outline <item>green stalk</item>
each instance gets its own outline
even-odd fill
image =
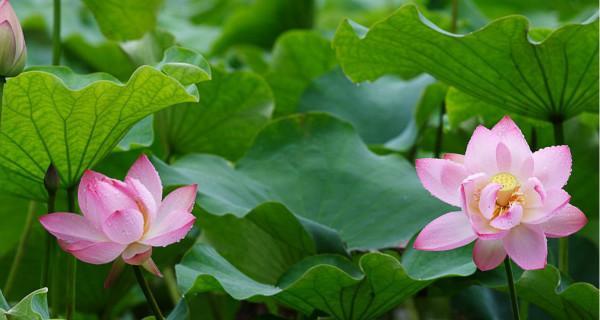
[[[60,65],[61,55],[61,0],[54,0],[53,21],[53,35],[52,40],[53,44],[52,59],[52,65]]]
[[[569,267],[568,262],[569,262],[568,253],[568,239],[569,238],[565,237],[558,240],[559,244],[558,265],[559,269],[563,274],[568,275],[568,271]],[[563,123],[562,119],[558,119],[553,122],[554,135],[555,145],[565,145],[564,138]]]
[[[163,275],[164,273],[164,278],[168,291],[170,298],[174,305],[176,305],[181,297],[181,295],[178,290],[175,275],[173,268],[169,267],[165,269],[164,268]]]
[[[515,287],[510,259],[508,257],[504,260],[504,264],[506,272],[507,279],[507,283],[509,290],[511,303],[513,314],[513,320],[520,320],[519,307],[517,297],[516,289]]]
[[[458,11],[458,0],[452,0],[451,25],[450,30],[452,33],[456,33],[457,29]]]
[[[55,208],[56,196],[59,187],[60,179],[57,171],[54,165],[50,164],[46,172],[44,179],[44,185],[48,194],[47,205],[47,212],[50,213],[56,212]],[[51,262],[52,253],[56,251],[56,246],[52,235],[47,231],[45,242],[45,252],[42,266],[41,287],[48,287],[49,284],[50,272],[52,261]]]
[[[443,142],[443,120],[446,113],[446,109],[445,102],[442,102],[439,115],[439,121],[437,129],[434,150],[434,158],[440,158]],[[450,28],[450,32],[456,33],[457,29],[458,11],[458,0],[452,0],[451,23]]]
[[[76,301],[76,282],[77,260],[72,256],[67,257],[67,271],[66,308],[66,319],[71,320],[74,318]],[[67,189],[68,207],[69,212],[75,213],[75,187],[73,186]]]
[[[5,296],[9,296],[11,290],[14,283],[15,278],[18,272],[25,250],[28,238],[32,227],[33,221],[33,217],[37,207],[37,203],[34,201],[30,201],[26,218],[24,229],[21,234],[16,253],[9,272],[3,291]]]
[[[133,265],[134,274],[139,285],[143,292],[148,304],[151,308],[155,316],[156,320],[163,320],[165,319],[161,312],[156,300],[153,295],[147,282],[143,275],[141,268],[139,266]]]
[[[0,106],[2,105],[2,101],[4,84],[6,83],[6,78],[2,76],[0,76]]]
[[[434,149],[434,155],[435,159],[440,157],[443,143],[443,121],[445,113],[446,113],[445,102],[443,102],[441,106],[441,107],[439,115],[439,123],[437,128],[435,144]]]

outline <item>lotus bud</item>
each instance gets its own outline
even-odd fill
[[[11,77],[16,75],[22,71],[25,65],[27,57],[26,47],[22,28],[14,11],[8,0],[0,0],[0,77]]]

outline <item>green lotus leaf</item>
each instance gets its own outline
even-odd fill
[[[156,67],[170,76],[176,79],[183,85],[189,85],[212,79],[211,78],[211,67],[202,55],[192,50],[181,47],[171,47],[165,51],[163,60]]]
[[[409,81],[405,81],[392,76],[385,76],[372,83],[364,83],[357,86],[347,79],[340,69],[336,69],[318,78],[304,91],[299,104],[299,111],[321,111],[330,113],[353,124],[363,139],[368,144],[384,144],[398,137],[407,129],[414,113],[418,110],[427,87],[435,81],[430,76],[424,75]],[[437,104],[438,110],[442,104]]]
[[[314,18],[315,0],[291,0],[287,1],[273,0],[257,0],[252,3],[243,5],[238,5],[236,10],[224,23],[220,37],[216,40],[212,47],[212,52],[216,54],[222,53],[231,46],[243,44],[250,44],[266,48],[270,48],[281,33],[291,29],[306,29],[312,26]]]
[[[248,72],[235,72],[229,73],[219,70],[213,70],[213,80],[196,84],[201,97],[199,102],[186,103],[160,112],[156,117],[156,127],[168,154],[179,155],[194,152],[203,152],[217,154],[230,159],[236,159],[242,156],[251,144],[254,137],[270,118],[273,107],[273,96],[267,83],[258,75]]]
[[[496,20],[476,32],[465,35],[450,34],[437,27],[423,17],[413,5],[403,7],[387,18],[375,24],[365,33],[364,28],[345,20],[337,30],[334,42],[337,56],[346,74],[354,81],[374,80],[385,74],[396,74],[409,78],[425,72],[469,95],[503,109],[533,118],[552,121],[562,121],[585,111],[598,112],[598,17],[581,24],[566,25],[554,31],[541,42],[532,41],[528,36],[529,22],[523,16],[511,16]]]
[[[375,252],[362,255],[356,265],[342,256],[332,255],[322,255],[312,256],[292,267],[282,277],[277,285],[267,284],[253,279],[242,272],[224,258],[213,248],[205,244],[196,244],[176,267],[178,283],[182,291],[189,295],[212,290],[224,291],[237,299],[246,299],[259,296],[274,297],[279,301],[306,314],[310,314],[316,309],[339,319],[372,319],[386,312],[430,283],[429,281],[417,281],[408,277],[397,259],[389,255]]]
[[[276,106],[275,115],[287,115],[296,112],[302,94],[314,79],[333,69],[336,63],[334,51],[332,50],[330,41],[314,31],[303,31],[296,30],[286,32],[278,38],[274,46],[272,60],[269,71],[265,76],[275,95]]]
[[[527,301],[536,305],[556,319],[598,319],[598,310],[599,292],[597,288],[588,283],[579,282],[573,283],[567,278],[562,276],[557,268],[551,265],[547,265],[545,269],[525,271],[519,276],[516,282],[516,288],[519,298]],[[506,281],[504,275],[504,268],[497,268],[494,273],[478,276],[483,285],[504,291],[506,291]]]
[[[47,298],[48,288],[43,288],[36,290],[25,297],[10,309],[1,291],[0,292],[0,320],[45,320],[50,319],[48,309]]]
[[[104,1],[84,0],[85,4],[93,13],[103,34],[108,38],[115,40],[129,40],[141,38],[147,32],[153,30],[156,24],[158,10],[162,4],[163,0],[108,0]]]
[[[8,80],[4,89],[0,136],[0,172],[2,179],[1,189],[35,199],[42,199],[46,196],[41,187],[46,170],[51,162],[55,165],[61,178],[61,186],[65,188],[75,186],[83,172],[94,165],[111,151],[135,123],[153,113],[174,104],[197,100],[178,81],[151,67],[143,66],[138,69],[127,83],[122,84],[113,77],[106,74],[76,75],[67,68],[52,67],[26,72]]]
[[[177,185],[195,183],[199,185],[198,204],[209,213],[216,214],[231,213],[241,217],[263,202],[274,201],[282,203],[295,215],[311,220],[337,231],[349,249],[372,249],[392,247],[407,241],[425,224],[450,209],[434,199],[422,188],[413,168],[407,161],[396,155],[378,156],[370,152],[350,125],[329,115],[316,113],[291,116],[271,123],[258,134],[253,145],[243,158],[234,165],[219,157],[195,154],[184,157],[169,166],[157,160],[154,161],[165,185]]]

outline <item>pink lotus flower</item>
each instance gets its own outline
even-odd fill
[[[195,217],[191,213],[194,203],[197,189],[196,185],[184,186],[173,191],[163,201],[162,196],[162,185],[158,174],[146,156],[142,154],[130,169],[124,181],[115,180],[93,171],[89,170],[84,173],[78,191],[79,206],[84,215],[63,212],[47,214],[39,218],[45,229],[56,237],[62,249],[70,253],[80,260],[92,264],[104,264],[121,257],[126,264],[139,265],[156,275],[161,276],[160,272],[151,258],[152,247],[159,246],[163,247],[179,241],[184,238],[195,222]],[[109,278],[117,276],[111,272]]]
[[[415,239],[414,247],[419,250],[437,251],[454,249],[476,240],[473,255],[474,262],[480,270],[490,270],[496,267],[508,256],[522,268],[528,270],[545,268],[547,252],[547,237],[555,238],[568,236],[580,230],[587,222],[585,215],[577,208],[569,204],[570,196],[563,189],[571,173],[571,155],[568,146],[555,146],[542,149],[532,153],[520,130],[509,117],[505,117],[490,130],[482,126],[478,127],[469,141],[465,155],[448,154],[442,159],[419,159],[416,163],[417,174],[425,188],[434,196],[447,203],[461,208],[461,210],[445,214],[430,222]]]
[[[25,42],[22,30],[18,19],[8,0],[0,0],[0,76],[5,77],[15,76],[23,70],[27,59],[27,54]]]

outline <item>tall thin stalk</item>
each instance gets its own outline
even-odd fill
[[[151,308],[155,316],[156,320],[163,320],[164,318],[156,300],[146,280],[143,275],[142,270],[139,266],[133,265],[134,274],[139,285],[143,292],[148,304]]]
[[[15,280],[17,274],[25,251],[26,245],[32,226],[34,219],[33,219],[35,212],[37,208],[37,202],[33,201],[30,201],[27,214],[26,219],[25,225],[20,237],[15,256],[10,269],[3,291],[4,295],[7,296],[9,295]]]
[[[52,65],[60,65],[62,47],[61,49],[61,0],[54,0],[53,13],[53,34],[52,41],[53,45],[52,58]]]
[[[441,154],[443,143],[443,133],[444,117],[446,113],[446,109],[445,102],[442,102],[440,109],[438,125],[436,133],[436,137],[434,149],[434,157],[439,158]],[[452,0],[451,15],[451,19],[450,32],[456,33],[457,29],[458,11],[458,0]]]
[[[76,299],[76,282],[77,260],[72,256],[67,257],[67,275],[66,306],[66,320],[72,320],[74,316],[75,311]],[[67,189],[68,211],[75,213],[75,186],[72,186]]]
[[[0,106],[2,105],[2,101],[4,86],[6,81],[5,77],[1,76],[0,77]]]
[[[513,320],[520,320],[519,307],[516,290],[514,282],[511,264],[508,257],[504,260],[504,264],[506,272],[507,279],[507,283],[509,290],[511,303],[513,314]]]
[[[57,171],[54,165],[50,164],[46,172],[44,179],[44,185],[48,195],[47,204],[47,212],[50,213],[56,212],[55,204],[56,202],[56,194],[59,188],[60,179]],[[42,264],[41,287],[48,287],[51,270],[52,260],[52,253],[56,251],[56,242],[50,233],[46,233],[44,258]]]
[[[558,239],[559,244],[558,265],[559,269],[563,274],[568,275],[569,268],[568,261],[569,263],[568,252],[568,237]],[[564,136],[563,123],[562,119],[558,119],[553,122],[554,135],[555,145],[565,145]]]

